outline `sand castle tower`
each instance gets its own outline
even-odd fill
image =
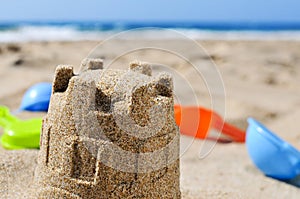
[[[75,75],[71,66],[57,66],[49,110],[43,122],[38,167],[35,174],[36,198],[176,198],[180,198],[179,179],[179,132],[174,120],[172,79],[168,74],[162,73],[152,77],[151,67],[145,63],[135,62],[130,64],[129,70],[102,69],[102,60],[96,59],[85,59],[82,63],[79,75]]]

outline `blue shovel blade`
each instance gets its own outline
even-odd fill
[[[246,144],[248,152],[252,160],[257,167],[259,169],[266,175],[272,177],[276,179],[283,180],[291,179],[295,177],[300,174],[300,152],[292,146],[273,133],[256,120],[249,118],[248,121],[249,125],[247,130],[246,139]]]
[[[35,111],[43,111],[47,112],[49,104],[52,91],[52,85],[51,83],[43,82],[34,85],[27,90],[24,95],[21,103],[20,110]]]

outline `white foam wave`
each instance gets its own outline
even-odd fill
[[[214,31],[200,30],[202,31],[196,30],[182,30],[183,33],[187,36],[194,39],[217,40],[296,40],[300,41],[300,31]]]
[[[0,31],[0,42],[16,42],[39,41],[63,41],[84,40],[91,40],[98,39],[99,35],[97,32],[87,31],[79,31],[72,27],[66,27],[34,26],[25,26],[19,28],[15,30],[12,30]]]
[[[107,38],[115,34],[120,31],[80,31],[73,27],[69,26],[60,27],[52,26],[24,26],[17,29],[11,30],[0,31],[0,42],[17,42],[40,41],[67,41],[90,40],[102,40]],[[300,31],[231,31],[212,31],[208,30],[186,29],[175,29],[178,31],[188,37],[193,39],[206,40],[300,40]],[[169,35],[169,31],[165,31],[162,29],[147,29],[145,30],[135,30],[131,32],[132,36],[123,39],[137,39],[135,38],[144,39],[178,39],[175,33],[174,35]]]

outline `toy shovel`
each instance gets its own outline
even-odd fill
[[[51,94],[52,92],[52,84],[47,82],[41,82],[30,87],[25,93],[23,97],[19,111],[25,111],[23,110],[30,111],[40,111],[47,112],[48,110],[49,103]]]
[[[21,120],[10,114],[9,109],[3,106],[0,106],[0,126],[4,129],[4,133],[1,137],[0,142],[4,148],[8,149],[12,149],[35,148],[39,148],[40,132],[40,131],[42,124],[42,119],[40,118],[36,118],[28,120]]]
[[[251,159],[258,168],[266,175],[276,179],[283,180],[290,180],[296,178],[300,175],[300,151],[289,143],[284,140],[271,131],[261,123],[250,117],[248,120],[249,125],[247,129],[246,144],[247,149]],[[294,182],[299,182],[299,179]]]
[[[175,120],[179,128],[182,135],[192,136],[196,138],[203,139],[208,139],[215,140],[219,142],[245,142],[245,135],[246,137],[245,131],[243,131],[234,126],[223,121],[222,117],[214,111],[202,107],[194,106],[187,106],[175,105],[174,108],[175,116]]]

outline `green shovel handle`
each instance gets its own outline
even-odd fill
[[[19,121],[19,119],[14,116],[10,114],[10,112],[8,108],[4,106],[0,106],[0,125],[2,128],[6,128],[8,127],[13,123]]]

